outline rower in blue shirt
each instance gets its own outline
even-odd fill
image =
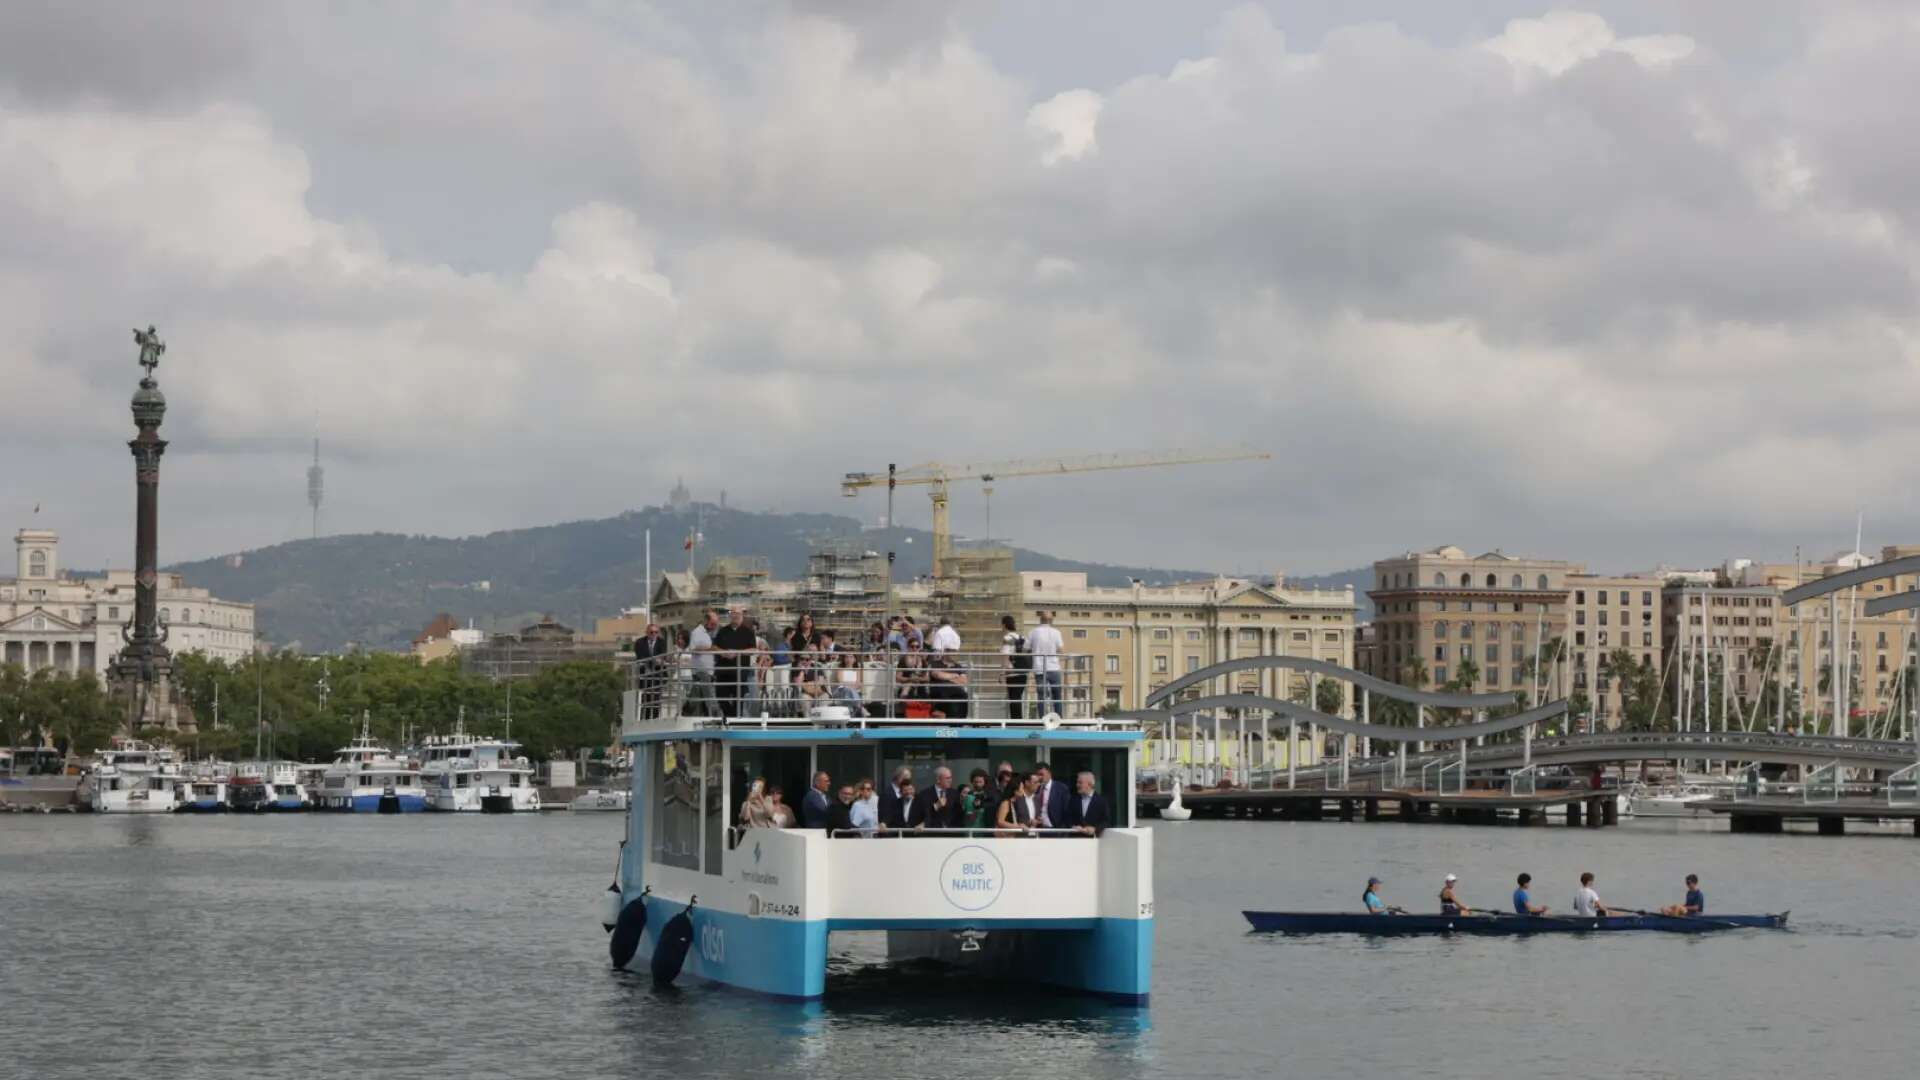
[[[1546,915],[1550,909],[1544,905],[1532,905],[1530,898],[1529,886],[1531,881],[1531,875],[1523,872],[1517,878],[1517,886],[1512,898],[1515,913],[1521,915]]]
[[[1374,915],[1381,915],[1398,912],[1398,909],[1390,908],[1379,895],[1378,888],[1382,883],[1377,877],[1370,877],[1363,893],[1363,903],[1368,913]]]
[[[1705,906],[1704,893],[1699,887],[1699,880],[1696,874],[1689,873],[1685,879],[1686,890],[1683,904],[1664,908],[1661,914],[1673,916],[1703,915]]]

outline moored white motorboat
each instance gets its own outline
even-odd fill
[[[318,808],[346,812],[409,813],[424,810],[426,801],[417,770],[409,761],[395,756],[388,748],[375,742],[370,735],[370,718],[364,713],[362,731],[349,745],[338,750],[334,762],[325,768],[317,803]]]
[[[427,808],[435,811],[508,813],[540,810],[539,790],[533,781],[533,769],[527,758],[513,754],[519,743],[466,733],[462,716],[451,736],[429,736],[418,749],[421,759],[421,779],[427,798]]]
[[[177,763],[177,755],[173,749],[127,738],[115,738],[109,748],[99,752],[85,782],[87,803],[95,813],[172,813],[178,806],[178,785],[182,779]]]
[[[627,790],[604,790],[595,788],[588,790],[575,796],[568,804],[568,809],[575,812],[625,812],[631,804],[631,792]]]
[[[1686,785],[1655,788],[1637,787],[1628,795],[1627,802],[1631,814],[1637,818],[1687,818],[1711,816],[1709,805],[1715,797],[1712,791],[1700,785]]]

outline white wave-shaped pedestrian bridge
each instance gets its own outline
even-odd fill
[[[1486,710],[1514,707],[1515,697],[1507,693],[1472,694],[1411,688],[1324,661],[1298,657],[1260,656],[1225,661],[1182,676],[1149,695],[1148,708],[1107,715],[1136,721],[1170,739],[1184,720],[1196,734],[1205,716],[1217,725],[1224,714],[1234,714],[1236,725],[1254,714],[1264,726],[1277,717],[1295,734],[1301,724],[1373,743],[1398,744],[1399,754],[1350,759],[1343,738],[1341,762],[1288,770],[1291,781],[1327,780],[1337,773],[1346,781],[1392,770],[1404,778],[1407,767],[1445,760],[1478,770],[1516,769],[1534,765],[1573,765],[1652,760],[1714,760],[1881,771],[1906,769],[1920,759],[1916,742],[1739,731],[1606,731],[1583,734],[1539,735],[1538,725],[1566,716],[1569,704],[1563,698],[1505,716],[1485,718]],[[1256,693],[1214,693],[1177,700],[1180,694],[1242,672],[1276,669],[1350,682],[1359,695],[1359,719],[1333,715],[1299,703]],[[1371,700],[1374,695],[1414,705],[1422,722],[1417,726],[1371,722]],[[1426,709],[1469,710],[1477,718],[1465,723],[1424,723]],[[1423,744],[1438,744],[1451,749],[1422,753]],[[1521,735],[1489,743],[1489,737]]]

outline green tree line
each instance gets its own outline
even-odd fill
[[[327,658],[279,651],[229,663],[192,652],[175,657],[174,692],[194,717],[197,734],[179,736],[146,729],[141,736],[170,741],[195,756],[252,757],[256,744],[282,758],[324,762],[357,733],[364,713],[374,737],[398,747],[403,737],[451,732],[463,711],[469,733],[512,737],[535,760],[605,749],[617,733],[623,679],[611,665],[586,661],[557,664],[526,680],[494,681],[463,671],[453,658],[423,665],[408,655],[357,652]],[[102,746],[124,725],[125,710],[90,673],[67,677],[42,670],[29,677],[15,665],[0,666],[0,741],[13,744],[35,741],[37,731],[51,732],[56,748],[81,756]]]

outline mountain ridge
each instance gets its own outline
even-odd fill
[[[402,648],[435,616],[444,612],[486,630],[513,629],[546,613],[584,632],[593,620],[641,603],[645,595],[645,533],[653,531],[653,573],[685,567],[684,540],[698,529],[700,566],[719,555],[764,555],[775,578],[802,577],[814,540],[858,537],[872,550],[895,550],[897,581],[929,573],[932,536],[924,530],[864,528],[855,518],[823,513],[764,513],[696,503],[682,510],[655,506],[615,515],[455,538],[375,532],[300,540],[168,566],[219,598],[255,603],[257,630],[263,640],[313,651]],[[1087,562],[1015,547],[1017,565],[1023,570],[1084,571],[1095,585],[1122,585],[1134,578],[1152,582],[1211,576],[1211,572]],[[1288,578],[1289,585],[1356,586],[1356,599],[1364,605],[1364,569],[1314,577]]]

